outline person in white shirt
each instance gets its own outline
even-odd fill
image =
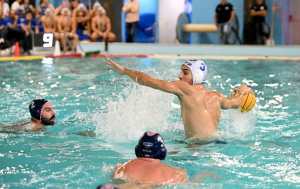
[[[126,42],[134,42],[134,38],[136,26],[137,22],[138,24],[139,18],[139,4],[138,0],[129,0],[129,2],[124,5],[122,9],[125,14],[126,12]]]

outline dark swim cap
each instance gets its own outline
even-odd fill
[[[47,103],[48,101],[44,99],[36,99],[32,101],[29,106],[29,110],[32,118],[34,118],[38,120],[40,120],[41,116],[41,113],[43,105]]]
[[[145,132],[143,136],[140,139],[138,143],[135,148],[135,153],[137,157],[151,158],[156,159],[164,160],[167,154],[167,150],[164,143],[163,138],[157,133],[149,132]]]

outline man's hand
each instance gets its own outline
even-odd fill
[[[122,66],[108,58],[107,59],[106,64],[110,66],[114,71],[118,72],[118,73],[123,75],[125,71],[125,67]]]
[[[250,92],[253,93],[252,89],[246,85],[244,84],[240,85],[240,86],[235,88],[233,92],[232,96],[240,96],[250,93]]]

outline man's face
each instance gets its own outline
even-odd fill
[[[79,4],[80,3],[76,0],[71,1],[71,4],[72,8],[76,8]]]
[[[257,5],[258,4],[262,4],[263,2],[263,0],[256,0]]]
[[[42,124],[47,125],[54,125],[55,123],[55,112],[53,107],[50,103],[46,103],[43,107],[41,115],[41,118]]]
[[[181,67],[181,71],[179,76],[179,80],[184,81],[192,85],[192,83],[193,85],[192,74],[190,70],[186,65],[182,65]]]
[[[26,16],[27,21],[28,20],[32,20],[32,14],[31,13],[27,13]]]

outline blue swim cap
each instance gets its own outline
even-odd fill
[[[157,133],[149,132],[145,132],[143,136],[140,139],[138,143],[135,148],[135,153],[137,157],[151,158],[156,159],[164,160],[167,154],[167,150],[165,146],[163,138]]]
[[[47,103],[48,101],[44,99],[36,99],[32,101],[29,106],[29,110],[32,118],[34,118],[38,120],[42,119],[41,118],[41,112],[43,105]]]

